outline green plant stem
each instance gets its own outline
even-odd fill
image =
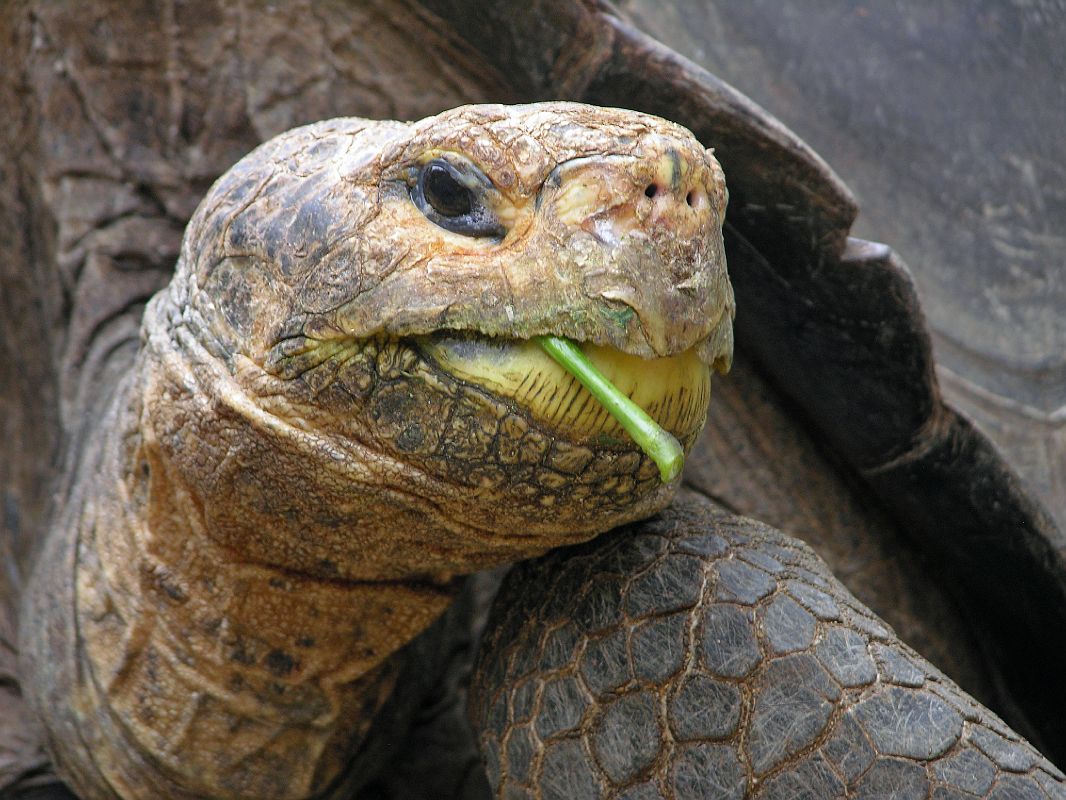
[[[539,336],[534,339],[545,351],[570,373],[599,401],[630,435],[637,444],[659,467],[661,479],[664,483],[672,481],[681,473],[684,463],[684,452],[678,440],[654,421],[647,413],[610,382],[580,349],[576,343],[564,337],[550,336]]]

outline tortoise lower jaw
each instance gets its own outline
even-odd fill
[[[547,429],[572,442],[589,445],[624,445],[630,439],[616,419],[569,373],[532,341],[494,338],[467,332],[444,331],[414,340],[423,354],[449,375],[489,391],[497,397],[517,405]],[[700,359],[697,347],[669,357],[646,359],[606,347],[583,342],[580,347],[606,378],[644,410],[660,425],[683,442],[692,442],[705,423],[710,397],[710,367]]]

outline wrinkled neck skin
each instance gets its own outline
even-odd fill
[[[291,531],[257,529],[259,513],[285,517],[284,505],[302,492],[322,500],[322,492],[299,482],[330,481],[318,441],[286,429],[284,423],[250,407],[246,396],[177,316],[172,293],[158,296],[147,312],[142,350],[89,443],[62,524],[76,534],[51,536],[26,602],[24,651],[30,694],[42,717],[63,716],[52,722],[48,740],[62,773],[82,798],[299,798],[319,795],[342,773],[395,682],[398,667],[395,652],[445,610],[457,587],[449,575],[395,574],[384,580],[319,577],[250,559],[233,549],[236,538],[281,540]],[[321,555],[317,541],[337,537],[335,519],[311,519],[296,509],[299,542]],[[380,518],[386,511],[371,500],[359,509],[366,519]],[[233,524],[234,512],[246,513],[253,524],[242,528]],[[278,450],[265,458],[256,450],[273,444]]]

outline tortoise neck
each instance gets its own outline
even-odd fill
[[[452,584],[321,579],[241,558],[214,526],[203,485],[209,484],[213,503],[226,494],[204,453],[225,459],[226,426],[212,403],[180,380],[148,343],[86,447],[96,457],[85,461],[75,492],[81,502],[70,549],[40,586],[55,585],[74,574],[72,625],[65,627],[70,668],[41,692],[51,702],[65,694],[80,736],[52,735],[58,763],[65,766],[84,797],[295,798],[321,795],[349,764],[378,710],[393,689],[399,666],[397,651],[445,610],[454,593]],[[191,458],[200,457],[198,480],[189,480]],[[39,651],[30,660],[51,657]]]

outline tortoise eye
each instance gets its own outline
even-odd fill
[[[420,174],[420,189],[425,200],[441,215],[447,217],[459,217],[470,213],[474,204],[471,191],[459,182],[448,167],[440,163],[430,163]]]
[[[502,238],[506,232],[493,210],[486,203],[486,197],[495,191],[490,180],[471,164],[464,172],[457,166],[442,159],[434,159],[420,169],[415,185],[411,189],[411,197],[415,204],[430,221],[447,230],[464,235],[479,238],[487,237]]]

